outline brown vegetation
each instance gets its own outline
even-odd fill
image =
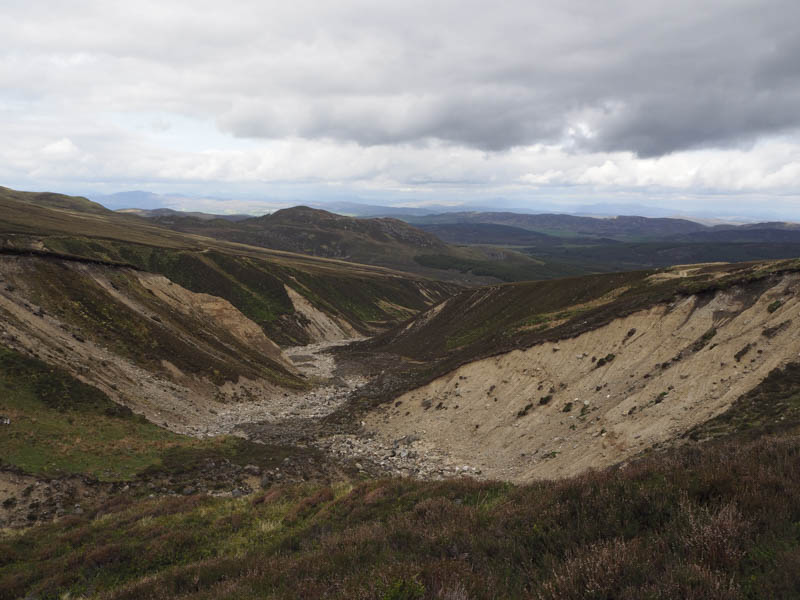
[[[436,483],[393,480],[368,481],[337,495],[331,488],[296,487],[269,495],[259,503],[187,497],[106,506],[93,513],[34,529],[0,542],[0,599],[36,594],[50,598],[68,592],[112,599],[135,598],[465,598],[469,599],[512,598],[582,599],[587,598],[791,598],[800,591],[800,481],[800,448],[794,436],[722,443],[655,456],[620,468],[588,473],[576,478],[519,487],[466,480]]]

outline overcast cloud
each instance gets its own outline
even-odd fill
[[[324,196],[326,187],[361,194],[400,193],[429,200],[468,194],[554,196],[610,197],[634,193],[653,202],[684,195],[753,194],[791,207],[800,188],[800,4],[796,0],[652,1],[403,1],[274,2],[256,1],[0,1],[0,26],[5,35],[0,55],[0,184],[61,191],[204,188],[219,194],[247,183],[250,192],[269,195],[275,185],[313,186]]]

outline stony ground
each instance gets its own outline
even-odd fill
[[[216,416],[205,428],[201,435],[209,436],[227,434],[247,435],[243,426],[252,424],[275,425],[289,422],[315,420],[326,416],[347,402],[351,393],[367,381],[366,376],[355,374],[343,376],[337,374],[335,360],[329,349],[351,343],[354,339],[321,342],[285,349],[284,353],[307,379],[311,386],[309,390],[299,391],[280,391],[255,398],[247,402],[225,404],[218,407]]]

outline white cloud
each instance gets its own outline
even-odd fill
[[[5,37],[0,56],[0,175],[8,185],[107,188],[205,186],[219,190],[243,184],[267,194],[280,185],[319,185],[328,189],[436,195],[441,202],[463,196],[538,193],[564,188],[589,199],[640,190],[641,194],[758,193],[796,199],[800,183],[800,72],[796,31],[798,4],[785,0],[713,0],[700,6],[687,0],[639,3],[532,2],[520,0],[496,6],[481,2],[447,0],[376,3],[365,0],[268,2],[234,0],[221,9],[209,0],[36,2],[7,1],[0,17]]]
[[[41,149],[41,153],[47,158],[61,160],[73,159],[80,156],[80,151],[76,145],[68,138],[62,138],[59,140],[48,144]]]

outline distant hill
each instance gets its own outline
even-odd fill
[[[682,219],[635,217],[596,218],[554,214],[533,215],[504,212],[458,212],[396,218],[355,218],[305,206],[293,207],[260,217],[177,211],[169,208],[109,210],[99,204],[82,197],[48,193],[22,192],[0,187],[0,196],[46,208],[122,219],[144,217],[151,226],[255,246],[396,269],[430,277],[470,284],[532,280],[703,262],[732,262],[800,257],[800,224],[780,222],[709,226]]]
[[[397,243],[417,248],[433,249],[445,247],[443,243],[434,235],[425,232],[401,220],[387,217],[381,218],[357,219],[303,206],[276,211],[272,214],[248,220],[246,224],[254,226],[263,226],[264,230],[278,234],[283,233],[293,240],[300,238],[306,240],[301,244],[309,249],[321,247],[316,236],[320,236],[331,244],[331,248],[340,248],[346,253],[356,245],[359,238],[376,243]]]
[[[76,196],[70,196],[61,194],[46,192],[31,192],[19,191],[0,186],[0,199],[5,199],[29,203],[41,207],[86,213],[97,214],[112,214],[112,212],[103,206],[84,197]]]
[[[352,259],[358,262],[373,262],[400,252],[404,254],[422,249],[441,250],[446,245],[434,235],[425,232],[401,220],[390,218],[358,219],[304,206],[299,206],[278,211],[265,216],[242,219],[234,223],[221,218],[213,219],[193,217],[190,213],[168,214],[153,217],[155,222],[177,230],[208,235],[233,241],[330,258]]]
[[[696,243],[702,242],[715,243],[800,243],[800,228],[794,227],[789,224],[760,223],[727,229],[717,229],[695,232],[686,236],[686,239]]]
[[[181,213],[154,217],[151,221],[174,230],[257,246],[398,269],[441,279],[472,283],[539,279],[584,273],[580,267],[545,264],[522,253],[506,249],[500,250],[490,247],[457,247],[446,243],[432,233],[395,218],[354,218],[304,206],[297,206],[260,217],[255,217],[233,222],[221,219],[200,219]],[[538,236],[525,231],[526,239],[532,240]]]
[[[449,213],[420,217],[409,217],[408,221],[417,225],[479,223],[511,226],[543,233],[562,235],[595,236],[620,238],[659,237],[690,233],[707,229],[704,225],[684,219],[666,218],[653,218],[634,216],[621,216],[606,218],[583,217],[561,214],[526,214],[507,212],[473,212],[469,213]]]
[[[117,209],[116,212],[122,214],[129,214],[145,218],[172,217],[180,218],[183,217],[189,217],[204,220],[209,220],[220,219],[234,222],[252,218],[252,215],[242,214],[227,215],[206,213],[202,212],[191,212],[179,211],[167,208],[146,209],[134,208],[125,208],[123,209]]]
[[[706,262],[735,262],[800,257],[800,224],[779,222],[708,226],[684,219],[623,216],[608,218],[582,217],[557,214],[534,215],[502,212],[472,213],[448,213],[406,219],[421,228],[434,233],[451,244],[487,244],[500,245],[523,252],[546,264],[559,266],[561,274],[572,268],[574,273],[595,273],[663,267],[679,264]]]
[[[418,224],[419,228],[435,235],[446,242],[468,244],[523,245],[530,245],[546,243],[558,243],[558,238],[545,234],[514,226],[485,223],[444,223],[440,224]]]

